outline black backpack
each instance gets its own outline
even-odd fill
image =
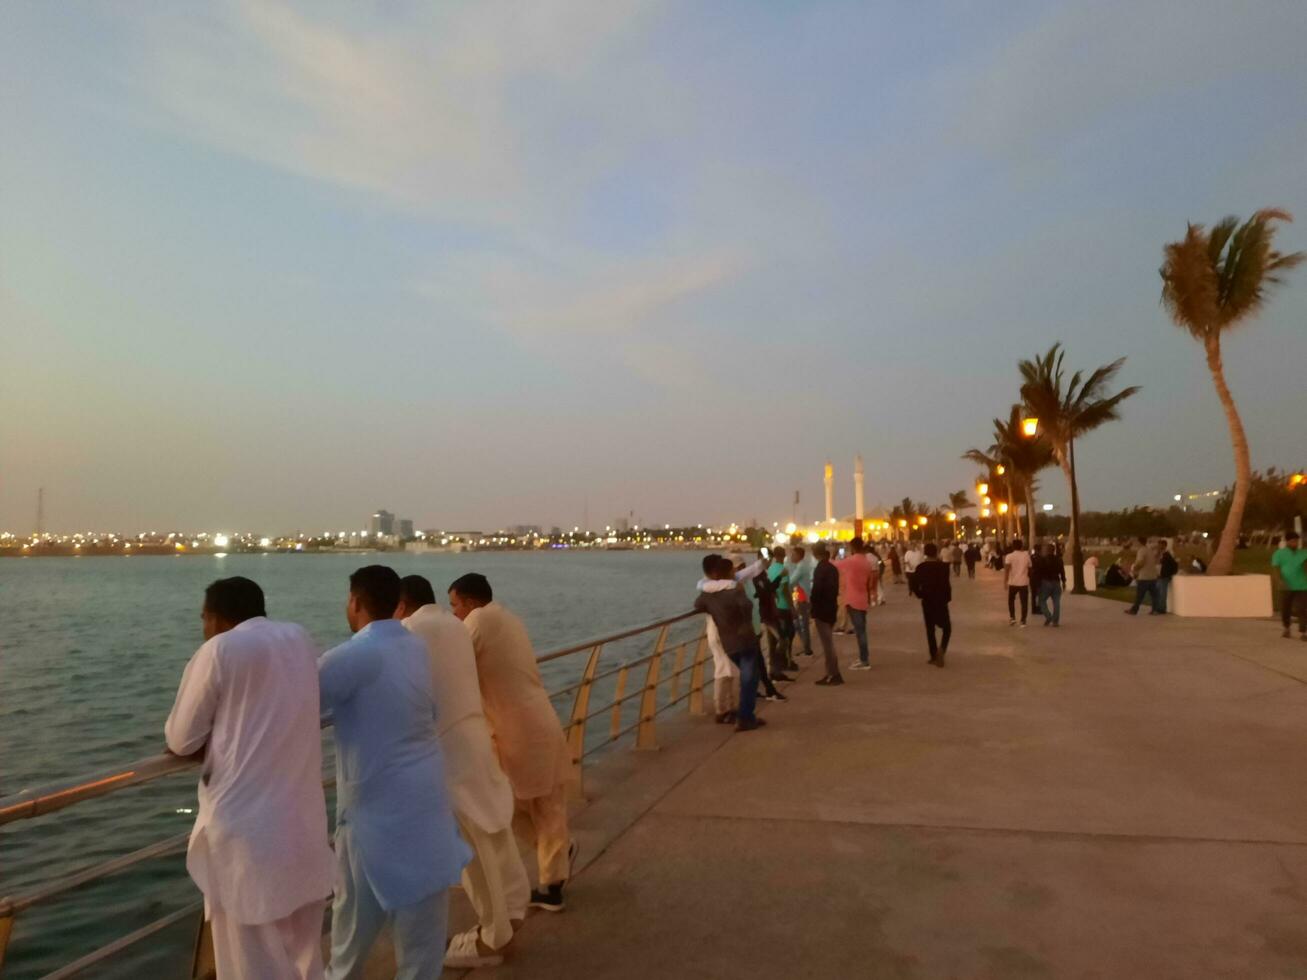
[[[1162,554],[1160,565],[1160,576],[1165,579],[1169,579],[1174,577],[1178,573],[1179,567],[1177,562],[1173,555],[1168,550]]]

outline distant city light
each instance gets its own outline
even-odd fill
[[[228,535],[222,533],[214,534],[213,541],[214,546],[218,548],[226,548],[229,544],[229,539]]]
[[[1054,509],[1054,505],[1050,503],[1046,503],[1042,505],[1042,509],[1046,512],[1050,512]]]

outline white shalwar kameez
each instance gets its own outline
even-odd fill
[[[189,661],[164,730],[169,751],[186,756],[205,748],[197,817],[188,847],[187,870],[205,897],[219,980],[262,980],[275,977],[314,980],[323,976],[321,945],[323,912],[333,884],[333,860],[328,838],[322,775],[317,649],[302,627],[255,617],[205,642]]]
[[[480,941],[493,950],[502,949],[513,937],[512,921],[525,918],[531,888],[512,828],[515,805],[512,788],[498,761],[483,711],[472,638],[462,622],[437,605],[427,604],[402,621],[404,626],[426,642],[437,711],[436,723],[445,762],[446,785],[462,833],[474,856],[463,872],[464,889],[478,916]]]

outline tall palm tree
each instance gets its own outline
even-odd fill
[[[1307,259],[1303,252],[1281,254],[1273,248],[1276,221],[1293,221],[1290,213],[1277,209],[1261,209],[1240,226],[1236,217],[1227,217],[1207,231],[1202,225],[1189,224],[1184,239],[1166,245],[1160,274],[1163,281],[1162,302],[1173,320],[1203,345],[1207,363],[1229,427],[1236,470],[1231,506],[1207,574],[1229,575],[1252,477],[1249,447],[1241,419],[1225,380],[1221,349],[1221,334],[1250,318],[1262,308],[1269,287],[1283,282],[1278,273],[1289,270]]]
[[[1078,370],[1068,378],[1064,366],[1065,353],[1058,342],[1046,354],[1033,360],[1022,360],[1017,363],[1022,377],[1021,396],[1032,415],[1036,417],[1069,484],[1071,499],[1070,535],[1073,572],[1073,593],[1084,594],[1083,559],[1079,535],[1079,499],[1075,472],[1074,449],[1075,440],[1107,422],[1119,418],[1120,404],[1139,390],[1138,386],[1127,387],[1114,394],[1108,394],[1108,387],[1125,362],[1124,356],[1085,375]]]
[[[965,490],[948,493],[948,498],[942,509],[947,520],[947,514],[951,512],[955,515],[955,522],[952,529],[955,537],[963,523],[960,512],[975,507]]]
[[[996,472],[1001,463],[1000,450],[996,443],[983,450],[974,447],[966,451],[961,458],[975,463],[984,470],[986,480],[990,483],[992,488],[996,488]],[[999,521],[995,517],[996,533]]]

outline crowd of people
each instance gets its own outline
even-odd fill
[[[321,928],[324,908],[331,901],[331,941],[326,977],[357,978],[384,926],[390,928],[399,978],[436,978],[443,967],[495,966],[531,908],[561,912],[577,851],[569,832],[566,793],[572,760],[523,621],[496,601],[488,579],[473,572],[450,583],[446,612],[428,579],[372,564],[349,576],[345,614],[352,638],[321,655],[302,626],[267,619],[264,593],[254,581],[239,577],[216,580],[206,589],[201,614],[205,640],[186,666],[164,733],[169,752],[200,758],[199,808],[187,854],[187,869],[203,894],[219,978],[322,977]],[[713,656],[715,721],[749,732],[766,724],[756,711],[758,699],[786,701],[777,684],[793,680],[798,657],[823,660],[822,687],[845,685],[833,638],[841,631],[855,636],[857,653],[847,670],[869,670],[868,612],[887,601],[886,585],[901,582],[921,605],[930,665],[944,668],[951,638],[952,581],[984,564],[1003,572],[1010,626],[1025,628],[1032,605],[1048,627],[1059,627],[1066,576],[1060,545],[947,543],[871,544],[856,537],[843,546],[825,542],[762,551],[748,564],[716,554],[704,558],[694,608],[707,615],[707,638]],[[1133,615],[1148,601],[1155,616],[1165,613],[1169,582],[1180,567],[1166,540],[1140,539],[1128,572],[1113,562],[1106,580],[1118,572],[1136,587]],[[1307,641],[1307,555],[1296,532],[1287,533],[1271,560],[1280,577],[1284,637],[1296,612],[1300,636]],[[336,752],[336,829],[331,846],[321,775],[321,724],[333,723]],[[461,880],[478,925],[448,938],[448,890]],[[535,851],[537,886],[532,889],[517,839]]]
[[[572,763],[560,723],[543,685],[527,630],[518,616],[497,602],[484,575],[460,576],[447,590],[451,613],[439,606],[429,580],[374,564],[351,574],[345,607],[352,638],[321,655],[302,626],[267,619],[264,593],[254,581],[239,577],[214,581],[205,592],[201,615],[205,641],[188,663],[164,731],[169,752],[201,758],[198,813],[186,855],[188,871],[203,894],[219,980],[322,977],[321,933],[324,908],[331,901],[330,979],[358,978],[383,927],[390,926],[398,978],[435,980],[443,967],[495,966],[530,908],[561,912],[577,850],[569,834],[566,794]],[[321,773],[321,723],[333,723],[336,754],[336,830],[331,847]],[[478,925],[448,938],[448,890],[461,880]],[[537,887],[532,889],[516,841],[519,836],[536,852]]]

